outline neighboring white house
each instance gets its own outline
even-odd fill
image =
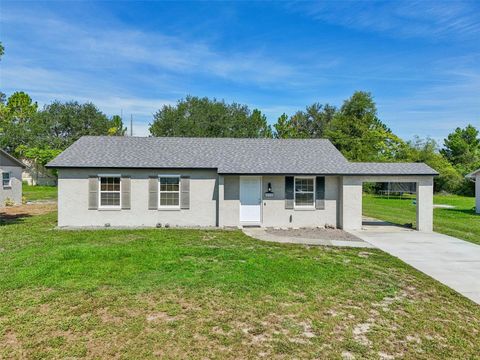
[[[438,173],[423,163],[351,163],[326,139],[271,139],[99,137],[87,136],[81,138],[46,166],[58,170],[58,225],[75,227],[90,226],[178,226],[233,227],[253,225],[268,227],[320,227],[331,225],[349,230],[360,229],[362,225],[362,182],[416,182],[417,202],[417,228],[422,231],[433,231],[433,177]]]
[[[24,164],[20,161],[1,149],[0,150],[0,178],[1,182],[0,187],[0,207],[4,206],[6,202],[12,202],[16,204],[21,204],[22,200],[22,169],[24,168]]]
[[[52,172],[52,171],[39,164],[34,161],[26,159],[22,159],[23,164],[24,162],[25,167],[22,173],[22,181],[29,185],[50,186],[57,186],[57,180],[56,176]]]
[[[480,168],[466,176],[468,178],[475,182],[475,189],[476,203],[475,201],[476,207],[476,213],[480,214]]]

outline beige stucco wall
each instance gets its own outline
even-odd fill
[[[304,210],[292,209],[285,209],[285,176],[262,176],[262,226],[269,227],[322,227],[327,224],[337,226],[338,179],[334,176],[326,177],[325,186],[325,209],[321,210],[313,209]],[[219,222],[220,226],[240,226],[240,180],[240,176],[220,176],[219,186],[220,204]],[[274,196],[273,198],[266,198],[264,195],[267,190],[268,183],[271,183]]]
[[[226,227],[239,226],[240,207],[239,198],[239,176],[225,176],[219,175],[219,213],[218,217],[219,219],[219,226]]]
[[[18,166],[10,166],[0,165],[0,182],[2,178],[1,175],[2,172],[11,172],[11,187],[3,187],[3,183],[0,183],[0,207],[4,207],[6,199],[11,199],[17,204],[21,204],[22,200],[22,168]]]
[[[112,226],[154,226],[158,223],[174,226],[209,226],[233,227],[241,226],[240,219],[240,176],[227,176],[219,175],[213,170],[190,170],[181,172],[164,170],[118,169],[113,171],[85,169],[60,169],[59,173],[58,186],[59,226],[104,226],[107,222]],[[261,225],[267,227],[322,227],[326,225],[333,225],[349,230],[362,229],[362,183],[396,181],[417,182],[417,218],[418,230],[431,231],[433,226],[433,176],[402,177],[330,176],[325,176],[325,210],[311,209],[307,210],[285,209],[285,176],[262,176],[262,200],[261,204],[262,220]],[[131,176],[131,210],[88,210],[88,176],[107,173]],[[148,177],[160,174],[190,175],[190,210],[148,210]],[[274,197],[269,199],[264,195],[267,190],[268,183],[271,183]],[[21,177],[21,169],[17,175]]]
[[[60,169],[58,180],[58,225],[75,227],[80,226],[104,226],[107,222],[112,226],[154,226],[158,223],[174,226],[216,226],[217,220],[216,216],[217,192],[217,173],[213,170],[198,170],[172,171],[133,169],[116,169],[109,171],[102,169]],[[131,175],[131,210],[88,210],[88,175],[109,174]],[[177,174],[190,176],[190,209],[174,210],[148,210],[148,177],[159,174]]]
[[[337,226],[337,211],[338,189],[338,182],[336,177],[325,177],[325,209],[321,210],[313,209],[304,210],[292,209],[285,209],[285,176],[264,176],[262,180],[263,185],[263,194],[267,191],[268,183],[271,183],[274,194],[274,198],[266,198],[263,195],[262,210],[262,225],[266,227],[323,227],[329,225]]]

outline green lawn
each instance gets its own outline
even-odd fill
[[[28,201],[46,200],[50,200],[57,199],[57,187],[53,186],[30,186],[23,184],[23,195],[26,199]]]
[[[480,354],[480,307],[396,259],[378,250],[328,248],[266,243],[249,238],[239,231],[162,229],[143,230],[55,231],[56,213],[6,221],[0,230],[0,358],[219,358],[353,358],[405,358],[426,359],[441,358],[474,359]]]
[[[434,204],[452,205],[456,207],[452,209],[438,208],[434,208],[434,230],[438,232],[442,233],[480,244],[480,215],[475,214],[474,207],[475,197],[465,197],[454,195],[434,195]],[[398,224],[413,223],[415,227],[416,217],[416,207],[412,199],[394,199],[364,194],[363,199],[363,214],[372,217]]]

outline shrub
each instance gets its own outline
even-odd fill
[[[11,199],[10,198],[6,198],[4,203],[6,207],[14,206],[15,204],[15,202]]]

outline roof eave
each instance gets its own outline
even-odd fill
[[[4,154],[7,157],[18,164],[20,167],[25,168],[26,168],[26,165],[21,161],[2,149],[0,149],[0,152]]]

